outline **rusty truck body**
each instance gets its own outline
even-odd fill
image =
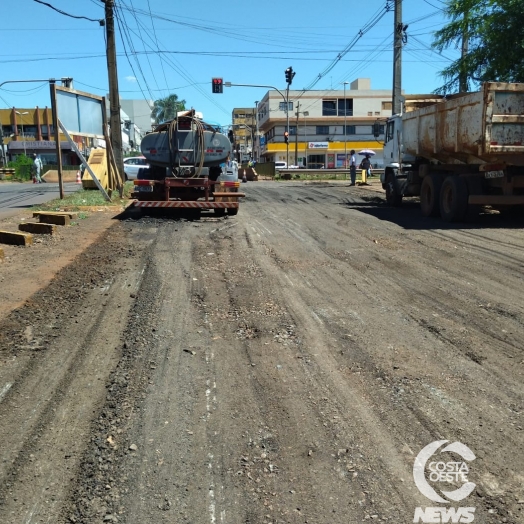
[[[424,216],[440,216],[448,222],[462,221],[471,213],[486,205],[503,210],[509,210],[521,213],[524,206],[524,84],[488,82],[482,85],[482,89],[477,92],[459,94],[434,100],[429,104],[390,118],[387,122],[384,149],[385,170],[381,178],[382,185],[386,192],[386,200],[390,205],[399,206],[404,196],[420,196],[421,211]]]

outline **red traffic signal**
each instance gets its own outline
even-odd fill
[[[221,78],[212,78],[212,93],[223,93],[223,79]]]

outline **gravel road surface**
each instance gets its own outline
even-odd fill
[[[113,221],[108,213],[90,217],[80,227],[90,236],[81,246],[68,230],[56,244],[49,242],[27,249],[11,248],[0,268],[2,292],[7,297],[25,278],[19,266],[52,264],[69,255],[37,292],[0,311],[0,523],[243,524],[413,522],[416,508],[475,508],[474,523],[524,523],[524,306],[523,302],[524,242],[521,224],[487,212],[476,223],[453,226],[422,216],[413,202],[398,210],[387,208],[382,193],[343,184],[322,184],[259,182],[245,185],[246,198],[236,218],[139,217],[131,212]],[[439,505],[417,489],[412,470],[419,451],[434,441],[459,442],[469,447],[476,458],[467,460],[454,453],[436,453],[433,461],[466,463],[474,490],[465,500]],[[459,488],[464,482],[456,477],[454,482],[432,484],[439,494]]]

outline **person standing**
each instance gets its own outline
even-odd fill
[[[42,162],[39,156],[35,153],[34,152],[33,168],[35,179],[35,183],[42,183],[41,174],[43,166]]]
[[[369,154],[366,154],[364,159],[361,162],[360,167],[362,170],[362,183],[363,185],[367,185],[367,179],[370,174],[371,165],[370,156]]]
[[[350,178],[351,182],[350,184],[351,186],[355,186],[356,178],[356,171],[357,167],[356,162],[355,150],[351,150],[350,153]]]

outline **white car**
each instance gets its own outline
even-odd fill
[[[283,161],[276,161],[275,164],[275,169],[286,169],[287,167],[287,163]]]
[[[137,179],[139,169],[145,168],[149,168],[149,164],[147,163],[147,159],[144,157],[130,157],[124,159],[124,169],[126,180],[133,180]]]

